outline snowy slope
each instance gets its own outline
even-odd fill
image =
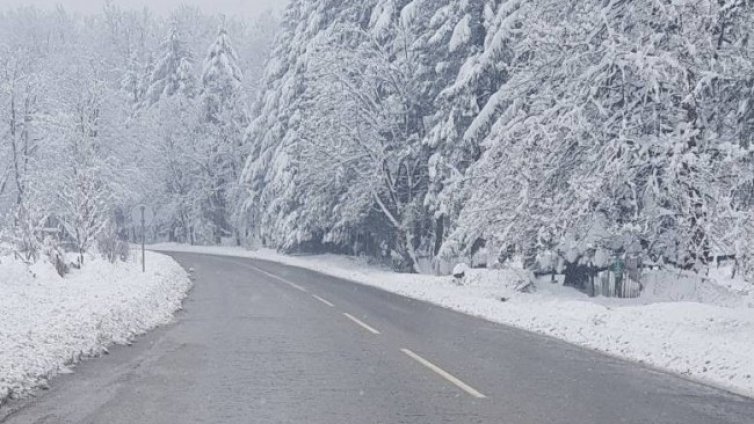
[[[69,366],[88,356],[99,354],[113,343],[124,344],[137,335],[171,321],[173,313],[181,308],[181,303],[191,285],[188,275],[175,261],[168,257],[150,252],[147,257],[149,266],[146,274],[141,273],[141,266],[135,262],[113,264],[91,256],[83,269],[74,271],[65,278],[59,277],[48,263],[40,263],[29,267],[9,257],[0,257],[0,310],[2,314],[0,321],[0,406],[4,399],[26,393],[31,389],[45,385],[48,378],[54,374],[69,372]]]
[[[534,294],[519,293],[512,289],[522,277],[514,270],[471,270],[461,284],[451,277],[399,274],[370,265],[359,259],[336,255],[288,256],[264,249],[253,251],[227,247],[199,247],[164,244],[151,247],[158,250],[182,251],[264,259],[314,270],[337,277],[344,278],[429,302],[496,322],[555,337],[579,345],[683,375],[748,396],[754,395],[754,298],[741,287],[727,289],[721,285],[696,281],[691,283],[672,273],[657,276],[648,286],[646,298],[630,299],[590,298],[577,291],[548,283],[541,283]]]

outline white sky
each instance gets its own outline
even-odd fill
[[[124,8],[135,8],[140,9],[146,6],[160,14],[165,14],[179,5],[184,4],[198,6],[204,11],[213,14],[221,13],[230,16],[252,16],[270,8],[280,10],[285,6],[288,0],[112,0],[113,3]],[[77,12],[81,12],[85,14],[99,12],[106,0],[0,0],[0,11],[8,8],[12,8],[23,5],[32,5],[44,8],[53,7],[58,4],[63,5],[66,10]]]

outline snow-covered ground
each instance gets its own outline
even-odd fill
[[[264,259],[310,269],[430,302],[465,313],[565,340],[572,343],[677,373],[754,398],[754,291],[751,285],[727,278],[724,272],[713,272],[711,281],[673,272],[657,272],[646,278],[646,289],[640,299],[590,298],[580,292],[547,282],[538,283],[536,292],[527,295],[513,289],[523,278],[518,270],[471,270],[461,283],[451,277],[399,274],[368,264],[362,259],[336,255],[288,256],[264,249],[253,251],[229,247],[201,247],[170,244],[152,245],[155,250],[182,251]]]
[[[21,395],[36,387],[43,387],[49,377],[56,374],[70,372],[69,367],[85,357],[100,354],[112,343],[124,344],[137,335],[171,321],[174,312],[178,310],[191,285],[188,275],[176,262],[167,256],[149,252],[147,258],[147,273],[142,273],[140,264],[133,260],[126,263],[111,264],[95,256],[88,257],[86,266],[61,279],[50,264],[42,262],[28,267],[10,257],[0,257],[0,385],[0,405],[9,397]]]

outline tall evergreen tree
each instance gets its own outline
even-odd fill
[[[243,149],[243,135],[247,122],[245,106],[243,100],[242,73],[238,65],[238,57],[230,42],[227,32],[223,26],[219,32],[216,40],[209,49],[204,62],[202,77],[200,119],[203,124],[208,155],[207,169],[212,171],[207,177],[210,181],[211,192],[206,200],[208,218],[213,224],[215,242],[223,237],[234,235],[240,243],[239,234],[233,230],[237,227],[232,224],[233,206],[238,203],[239,192],[237,183],[245,156]]]
[[[192,99],[196,93],[196,85],[193,73],[193,59],[191,53],[180,38],[177,28],[173,26],[168,37],[162,46],[162,55],[157,61],[151,75],[150,82],[144,101],[150,106],[158,102],[162,98],[180,94]]]
[[[201,79],[202,85],[201,97],[202,107],[202,117],[205,121],[217,123],[227,111],[238,108],[241,95],[243,74],[238,64],[239,59],[231,44],[226,30],[224,26],[220,30],[216,40],[210,48],[204,60]]]
[[[121,88],[128,98],[131,103],[134,107],[140,103],[142,98],[142,94],[140,90],[141,78],[141,71],[138,56],[133,52],[130,57],[125,70],[125,74],[121,81]]]
[[[256,239],[270,245],[290,250],[321,243],[322,230],[312,220],[298,219],[300,213],[306,210],[305,205],[309,201],[300,190],[299,178],[300,152],[298,130],[303,121],[301,113],[301,103],[307,97],[307,62],[318,54],[315,48],[318,38],[328,29],[340,24],[353,23],[366,27],[369,20],[369,12],[375,1],[295,0],[288,7],[283,18],[281,34],[277,42],[273,56],[267,66],[264,85],[266,89],[256,104],[253,120],[247,133],[247,144],[250,148],[250,154],[244,170],[243,180],[247,194],[244,206],[248,219],[248,232],[254,235]]]
[[[137,95],[136,97],[140,100],[137,106],[142,106],[149,90],[151,85],[152,77],[154,70],[154,58],[152,53],[150,52],[147,56],[146,60],[142,67],[138,76]]]

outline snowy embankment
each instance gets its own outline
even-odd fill
[[[497,322],[558,338],[579,345],[683,375],[754,398],[754,291],[751,286],[739,281],[726,279],[720,272],[709,281],[669,272],[658,272],[648,277],[643,295],[638,299],[590,298],[580,292],[547,282],[538,283],[536,292],[529,294],[516,292],[513,288],[522,278],[515,270],[471,270],[460,284],[451,277],[403,274],[369,265],[363,260],[337,255],[287,256],[265,249],[254,251],[225,247],[200,247],[164,244],[152,246],[155,250],[192,252],[263,259],[305,268],[380,288]]]
[[[113,264],[92,256],[81,270],[74,270],[64,278],[60,277],[49,263],[41,263],[28,266],[9,257],[0,257],[0,378],[0,406],[4,399],[21,395],[36,387],[44,387],[48,378],[56,374],[70,372],[68,367],[85,357],[101,354],[110,344],[127,344],[133,337],[171,321],[174,312],[178,311],[191,285],[188,275],[175,261],[166,256],[149,252],[147,273],[142,273],[140,264],[135,261]]]

